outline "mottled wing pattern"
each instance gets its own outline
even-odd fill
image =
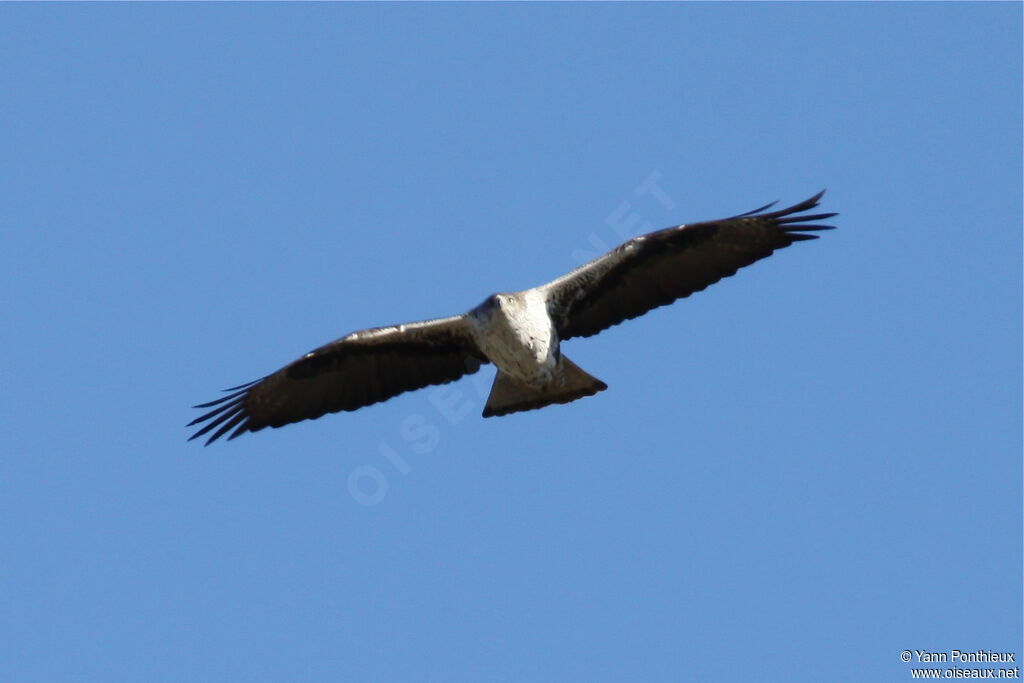
[[[350,411],[382,401],[406,391],[449,382],[477,371],[487,360],[478,350],[462,315],[446,318],[360,331],[318,348],[278,371],[259,380],[227,390],[228,396],[195,407],[213,409],[188,424],[192,426],[205,423],[190,439],[198,438],[212,431],[207,444],[229,433],[232,439],[247,431],[257,431],[266,427],[277,427],[339,411]]]
[[[555,327],[561,339],[591,336],[607,328],[694,293],[796,241],[816,239],[816,235],[803,233],[831,229],[835,226],[814,223],[832,217],[836,213],[800,214],[817,206],[823,191],[807,200],[783,210],[765,213],[773,204],[730,218],[668,228],[629,240],[606,254],[543,286]]]

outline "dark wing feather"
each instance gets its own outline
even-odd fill
[[[772,204],[728,219],[678,226],[634,238],[562,277],[542,287],[547,293],[548,306],[560,338],[585,337],[701,290],[744,267],[793,242],[817,238],[803,232],[831,229],[835,227],[813,223],[832,217],[835,213],[796,215],[816,207],[823,191],[810,199],[785,209],[764,213]]]
[[[265,378],[227,390],[229,395],[195,407],[213,409],[191,422],[188,426],[203,424],[190,440],[212,432],[206,443],[210,443],[230,432],[229,440],[247,431],[257,431],[266,427],[277,427],[339,411],[350,411],[385,400],[403,392],[431,385],[447,383],[477,371],[487,360],[477,348],[462,317],[456,317],[364,330],[322,346]]]

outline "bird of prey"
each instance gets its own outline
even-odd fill
[[[278,427],[340,411],[353,411],[414,389],[451,382],[491,362],[498,368],[483,414],[484,418],[571,402],[607,389],[607,384],[585,372],[561,353],[560,342],[575,337],[586,337],[698,291],[794,242],[817,238],[810,233],[835,227],[816,223],[836,213],[803,213],[816,207],[824,191],[789,208],[768,212],[774,203],[725,219],[675,226],[628,240],[611,251],[546,284],[522,291],[494,294],[462,315],[357,331],[318,348],[264,378],[226,390],[227,396],[195,407],[212,408],[187,426],[203,424],[190,440],[210,433],[208,444],[230,432],[229,439],[268,427]]]

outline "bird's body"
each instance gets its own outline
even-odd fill
[[[587,336],[698,291],[793,242],[817,238],[803,232],[829,229],[833,226],[813,224],[836,214],[795,215],[815,207],[823,192],[783,211],[760,213],[772,205],[726,219],[673,227],[631,239],[604,255],[543,286],[517,292],[494,294],[466,314],[356,332],[315,350],[265,378],[230,390],[228,396],[196,407],[214,408],[189,424],[206,423],[191,438],[213,431],[207,444],[230,432],[229,437],[370,405],[409,390],[451,382],[491,362],[499,370],[483,413],[486,418],[576,400],[608,388],[561,354],[560,343],[569,338]]]
[[[527,290],[523,292],[494,294],[467,314],[471,326],[473,337],[479,349],[499,370],[529,385],[540,386],[552,380],[559,358],[559,341],[543,296],[536,290]]]

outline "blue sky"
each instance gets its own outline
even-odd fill
[[[1021,658],[1021,4],[791,4],[353,5],[331,4],[6,5],[0,8],[0,256],[5,279],[0,447],[0,677],[5,681],[267,680],[909,681],[902,649],[1015,651]],[[370,408],[204,447],[185,441],[193,404],[277,368],[314,347],[360,328],[463,312],[491,292],[539,285],[636,231],[735,214],[775,199],[794,204],[823,188],[840,230],[784,251],[685,301],[564,349],[611,389],[570,405],[498,419],[478,417],[493,372]],[[665,195],[637,191],[648,180]]]

